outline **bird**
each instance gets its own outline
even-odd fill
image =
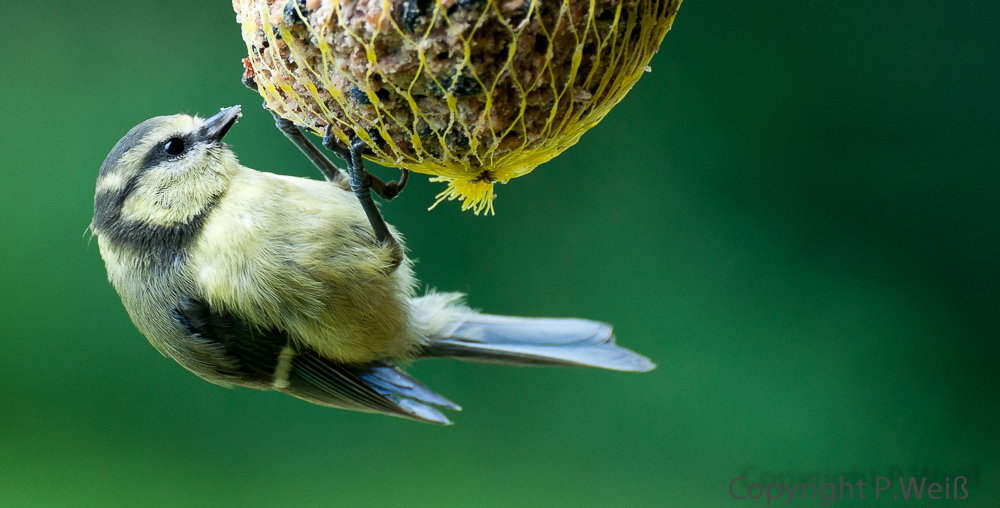
[[[452,424],[441,410],[461,410],[459,406],[425,386],[401,368],[412,361],[440,357],[497,364],[582,366],[641,373],[656,367],[648,358],[616,344],[611,324],[583,319],[516,317],[485,314],[467,306],[465,294],[432,291],[417,295],[418,282],[401,233],[384,222],[368,191],[387,197],[403,188],[394,181],[386,184],[364,171],[361,156],[365,148],[359,142],[343,149],[349,167],[346,175],[288,121],[278,125],[323,172],[325,180],[287,176],[244,167],[223,139],[242,114],[235,105],[207,118],[183,114],[153,117],[132,128],[114,146],[100,167],[96,182],[94,215],[89,229],[96,238],[109,278],[135,326],[157,350],[201,378],[216,385],[278,391],[321,406],[384,414],[433,424]]]

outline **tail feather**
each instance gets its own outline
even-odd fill
[[[615,344],[615,337],[609,324],[580,319],[556,318],[530,318],[501,316],[468,312],[454,315],[449,326],[444,327],[440,338],[432,338],[423,350],[423,355],[430,357],[452,357],[464,360],[514,365],[561,365],[594,367],[620,371],[643,372],[654,369],[656,365],[646,357]]]

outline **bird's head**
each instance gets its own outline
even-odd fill
[[[101,166],[96,185],[94,217],[91,226],[94,233],[119,244],[129,244],[170,243],[183,237],[186,230],[198,225],[226,190],[230,180],[239,168],[236,156],[221,140],[241,115],[240,106],[226,108],[208,119],[182,114],[151,118],[131,129],[114,147]]]

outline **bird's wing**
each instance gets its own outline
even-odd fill
[[[288,380],[289,385],[281,391],[310,402],[326,406],[369,412],[377,412],[425,422],[446,425],[452,423],[433,406],[460,411],[459,406],[432,391],[415,379],[393,365],[383,362],[376,362],[364,365],[348,365],[338,364],[321,357],[311,350],[294,356]]]
[[[173,313],[175,318],[199,343],[212,343],[225,359],[205,360],[216,366],[217,374],[228,382],[256,388],[277,390],[315,404],[358,411],[381,413],[430,423],[445,424],[452,423],[433,406],[460,411],[458,406],[432,391],[394,365],[386,362],[376,362],[358,365],[340,364],[322,357],[305,346],[293,344],[282,330],[263,330],[250,326],[237,316],[216,312],[203,301],[189,299],[180,303]]]

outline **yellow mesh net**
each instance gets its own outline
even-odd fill
[[[494,185],[528,173],[576,143],[584,132],[597,124],[639,79],[672,23],[681,0],[233,0],[249,55],[244,61],[246,77],[254,80],[270,109],[320,136],[328,125],[344,144],[352,134],[365,141],[375,154],[366,157],[380,164],[428,174],[449,185],[436,201],[461,199],[462,209],[493,214]]]

